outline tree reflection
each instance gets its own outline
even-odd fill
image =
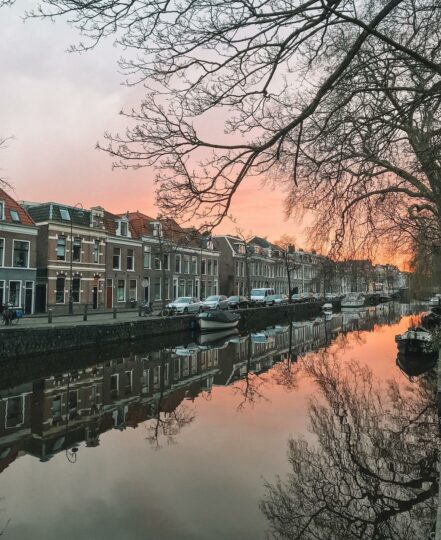
[[[159,408],[158,409],[154,419],[147,427],[147,439],[151,445],[157,449],[161,448],[165,444],[175,444],[177,436],[184,427],[192,423],[196,416],[193,410],[184,404],[180,404],[173,412],[161,412]]]
[[[395,382],[389,382],[386,389],[381,389],[374,380],[371,370],[354,362],[343,365],[331,354],[324,353],[307,363],[305,369],[317,384],[321,399],[313,398],[310,404],[310,428],[318,442],[314,445],[304,440],[290,440],[288,454],[291,470],[286,480],[278,478],[275,483],[266,483],[266,495],[260,507],[270,523],[272,538],[333,539],[397,539],[426,538],[433,525],[438,487],[436,466],[438,429],[435,401],[435,383],[433,373],[425,376],[416,384],[401,387]]]

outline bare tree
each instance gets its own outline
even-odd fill
[[[313,399],[310,408],[311,429],[318,439],[315,447],[303,440],[290,440],[288,453],[291,471],[287,479],[266,484],[266,495],[261,508],[269,521],[273,538],[306,539],[329,538],[354,539],[380,538],[407,539],[413,537],[427,537],[435,521],[438,486],[437,458],[438,424],[434,397],[436,382],[432,372],[411,387],[400,388],[396,382],[390,382],[387,397],[378,387],[369,368],[352,363],[345,367],[327,352],[308,363],[306,369],[315,380],[323,399]]]
[[[246,177],[269,175],[276,183],[285,182],[288,190],[287,213],[300,207],[313,210],[318,216],[313,236],[316,242],[340,250],[372,249],[385,234],[401,242],[420,220],[429,223],[439,237],[440,196],[439,127],[441,52],[439,40],[441,11],[437,2],[430,4],[409,0],[369,1],[357,3],[350,0],[282,2],[271,0],[262,4],[251,0],[183,2],[103,0],[43,0],[40,9],[29,16],[51,17],[64,16],[80,29],[85,39],[76,49],[92,48],[99,40],[113,34],[127,56],[120,61],[131,84],[144,83],[150,90],[138,109],[124,113],[130,124],[125,134],[108,135],[108,150],[123,167],[157,166],[158,170],[158,198],[164,212],[183,219],[197,218],[214,227],[228,214],[235,193]],[[225,136],[204,136],[204,122],[213,110],[219,110],[226,132]]]

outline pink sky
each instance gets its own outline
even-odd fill
[[[29,9],[30,2],[18,2],[14,8],[2,10],[0,20],[0,52],[2,60],[2,76],[0,80],[1,126],[0,136],[14,136],[7,147],[0,155],[1,174],[14,188],[12,195],[19,200],[42,201],[50,200],[72,204],[80,202],[86,207],[99,204],[112,211],[139,210],[154,215],[158,212],[154,205],[154,170],[112,170],[112,159],[105,153],[95,149],[96,141],[103,141],[104,131],[114,132],[125,129],[125,121],[118,114],[121,109],[136,105],[142,95],[142,88],[131,88],[121,85],[122,78],[117,69],[118,50],[108,41],[103,43],[95,50],[85,54],[71,54],[65,52],[69,45],[78,40],[78,34],[63,22],[20,21],[20,16],[24,8]],[[285,220],[283,212],[283,194],[261,186],[257,179],[249,179],[239,191],[233,204],[232,211],[238,225],[245,230],[275,240],[283,234],[294,235],[302,246],[306,244],[299,225]],[[227,221],[219,227],[218,232],[234,232],[235,225]]]

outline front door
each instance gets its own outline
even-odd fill
[[[92,299],[93,309],[97,309],[98,305],[98,288],[99,287],[95,286],[93,288],[93,297]]]
[[[112,279],[107,279],[106,294],[106,304],[107,308],[112,308],[113,300],[113,283]]]
[[[28,280],[25,284],[25,291],[24,306],[24,310],[26,314],[31,314],[32,312],[33,289],[33,282]]]

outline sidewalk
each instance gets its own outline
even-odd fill
[[[112,311],[100,312],[89,312],[87,321],[83,321],[83,314],[63,315],[53,316],[52,323],[48,323],[48,316],[32,316],[21,318],[17,324],[14,322],[10,326],[0,325],[0,331],[9,331],[10,329],[28,327],[32,328],[41,327],[52,327],[89,325],[100,324],[104,323],[109,324],[124,322],[137,321],[155,318],[151,316],[147,317],[140,317],[137,310],[129,311],[117,312],[117,316],[115,320]]]

